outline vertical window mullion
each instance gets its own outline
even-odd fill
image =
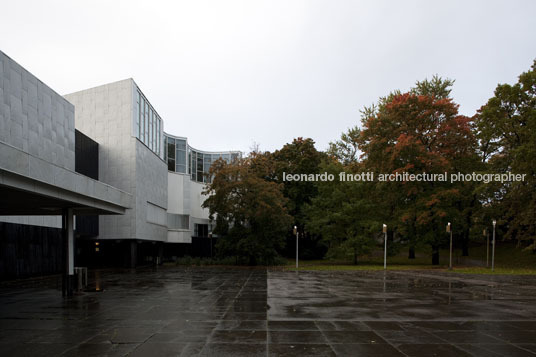
[[[159,157],[160,155],[160,121],[158,117],[157,118],[157,122],[156,120],[157,128],[156,133],[157,137],[156,144],[156,152]]]
[[[143,142],[147,145],[148,137],[148,124],[149,119],[148,110],[148,105],[146,101],[144,101],[144,138]]]
[[[146,109],[147,107],[146,102],[144,97],[143,102],[143,114],[144,118],[143,121],[144,125],[143,130],[143,135],[142,142],[144,143],[146,142],[147,128],[147,116]]]
[[[138,139],[139,137],[139,117],[140,119],[139,109],[140,95],[138,91],[136,91],[136,106],[135,125],[135,135]]]

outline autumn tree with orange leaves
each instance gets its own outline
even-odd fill
[[[362,128],[357,139],[358,147],[362,153],[361,162],[364,170],[378,173],[424,173],[435,174],[457,172],[465,172],[474,167],[476,159],[475,149],[476,145],[471,126],[471,118],[458,114],[458,105],[449,97],[452,81],[435,77],[431,80],[418,82],[415,88],[406,93],[396,92],[380,100],[379,104],[363,111]],[[468,238],[472,212],[468,207],[475,206],[472,195],[473,188],[471,183],[461,183],[454,185],[449,182],[408,182],[375,182],[375,200],[378,204],[377,209],[379,218],[387,223],[392,231],[405,237],[409,244],[411,258],[414,253],[414,248],[418,241],[425,242],[432,246],[432,264],[439,264],[439,248],[447,238],[443,228],[449,220],[458,230],[462,240]]]

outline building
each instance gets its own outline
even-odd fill
[[[70,285],[74,272],[74,241],[75,233],[81,234],[81,227],[91,228],[91,217],[97,215],[123,215],[131,206],[132,196],[127,192],[86,175],[78,170],[87,171],[98,161],[98,157],[90,155],[96,147],[75,130],[75,107],[6,55],[0,51],[0,259],[0,277],[7,278],[64,271],[64,292],[71,292]],[[89,156],[88,165],[81,165],[79,160],[85,156]],[[86,224],[82,223],[86,217]]]
[[[168,224],[167,243],[192,243],[192,238],[207,238],[212,229],[211,224],[208,218],[208,210],[201,207],[205,197],[202,193],[206,183],[210,180],[209,173],[211,163],[219,159],[230,162],[241,156],[240,152],[233,151],[223,152],[210,152],[194,149],[188,143],[186,138],[173,136],[164,132],[164,142],[167,149],[164,158],[168,165],[168,199],[167,214]]]
[[[48,144],[51,136],[57,140],[61,136],[48,133],[55,130],[66,136],[66,125],[48,121],[45,128],[26,128],[30,132],[25,145],[41,156],[45,156],[54,163],[60,153],[70,159],[69,169],[75,171],[75,166],[98,183],[125,193],[130,199],[128,206],[120,215],[89,215],[76,221],[76,257],[78,265],[107,265],[132,266],[155,263],[164,258],[190,254],[206,254],[211,228],[208,211],[200,206],[204,200],[202,190],[209,179],[208,174],[212,162],[220,158],[230,161],[241,156],[238,151],[206,152],[190,147],[186,138],[164,133],[164,121],[132,78],[65,95],[63,98],[54,93],[54,100],[68,108],[62,112],[70,114],[68,139],[63,140],[72,150],[61,150],[45,143],[38,148],[33,148],[34,142],[40,138]],[[18,227],[61,228],[61,217],[28,216],[1,216],[0,221]],[[22,116],[10,115],[9,130],[18,133],[25,122]],[[5,130],[6,115],[2,119],[2,144],[11,137]],[[18,83],[14,89],[21,93],[22,106],[31,104],[24,97],[24,91]],[[1,151],[6,162],[10,162],[9,153]],[[2,213],[12,215],[6,205]],[[74,155],[75,146],[79,148],[80,155]],[[7,57],[2,54],[4,70]],[[23,112],[19,106],[15,105],[13,110]],[[43,129],[47,135],[43,138]]]

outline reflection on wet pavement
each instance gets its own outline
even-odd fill
[[[56,278],[0,285],[0,356],[188,356],[192,355],[243,356],[347,355],[352,356],[527,356],[536,354],[536,276],[477,276],[430,272],[286,272],[276,270],[210,267],[206,268],[168,268],[119,272],[106,271],[90,274],[91,287],[87,291],[69,299],[62,299]]]

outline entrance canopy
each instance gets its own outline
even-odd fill
[[[61,168],[56,167],[58,175],[53,179],[58,185],[10,171],[0,167],[0,215],[61,215],[63,209],[72,209],[73,214],[78,215],[92,214],[103,215],[124,214],[126,210],[131,207],[131,195],[118,189],[80,174]],[[63,181],[62,185],[57,181]]]
[[[14,215],[18,216],[39,215],[61,215],[65,246],[64,257],[65,266],[62,286],[63,296],[69,296],[73,295],[74,269],[74,215],[94,214],[98,215],[107,214],[124,214],[126,210],[131,207],[132,196],[125,192],[81,174],[38,158],[11,146],[0,142],[0,216]]]

